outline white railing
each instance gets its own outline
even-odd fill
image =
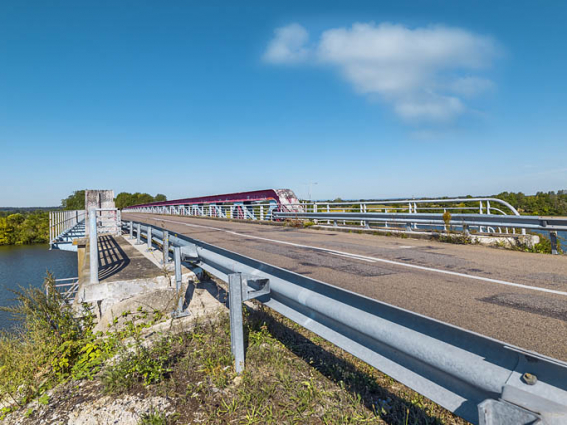
[[[519,216],[519,212],[510,204],[497,198],[449,198],[447,199],[406,199],[363,201],[320,202],[304,202],[296,204],[277,205],[276,203],[251,203],[247,204],[239,203],[176,205],[154,205],[142,207],[131,207],[124,210],[128,212],[137,212],[157,214],[191,216],[214,218],[254,220],[274,220],[274,213],[324,213],[328,214],[337,213],[396,213],[405,214],[434,213],[441,215],[447,212],[454,214],[509,215],[515,215]],[[516,233],[516,228],[488,227],[478,226],[478,231],[494,233]],[[418,228],[419,223],[413,223],[409,228],[414,230]],[[382,226],[388,228],[387,222]],[[363,219],[360,224],[365,225]]]
[[[78,290],[79,286],[79,278],[77,277],[70,278],[56,279],[53,286],[56,291],[59,292],[64,303],[72,303]],[[45,286],[46,295],[49,295],[49,286]]]
[[[69,210],[67,211],[49,211],[49,234],[50,244],[52,244],[69,233],[78,225],[82,223],[84,224],[85,218],[85,210]]]

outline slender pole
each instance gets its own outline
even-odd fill
[[[99,283],[98,270],[98,248],[97,225],[96,209],[91,209],[89,213],[90,213],[89,222],[89,233],[90,255],[90,283],[95,284]]]
[[[148,226],[147,229],[147,250],[150,251],[152,250],[152,230],[151,226]]]
[[[559,253],[558,247],[557,232],[551,231],[550,233],[549,231],[551,246],[552,254],[554,255],[558,255]]]
[[[136,233],[137,233],[136,245],[137,245],[141,244],[141,223],[137,223]]]
[[[183,303],[184,297],[181,296],[182,275],[181,270],[181,247],[174,247],[174,266],[175,272],[176,290],[179,298],[178,301],[177,311],[175,312],[177,316],[182,312],[183,308]]]
[[[169,235],[168,231],[164,230],[163,235],[163,242],[162,246],[163,250],[163,258],[162,263],[163,265],[167,265],[169,261]]]
[[[229,301],[230,317],[231,339],[231,345],[232,351],[235,361],[235,370],[238,375],[243,371],[245,358],[244,353],[243,315],[242,314],[242,277],[240,273],[229,274]]]

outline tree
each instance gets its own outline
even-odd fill
[[[162,194],[157,194],[155,197],[150,195],[147,193],[143,193],[137,192],[132,194],[125,192],[120,192],[115,199],[116,208],[121,209],[134,205],[145,204],[159,201],[163,201],[167,200],[166,196]]]
[[[64,210],[85,210],[85,190],[79,190],[73,192],[73,194],[62,200],[62,206]]]

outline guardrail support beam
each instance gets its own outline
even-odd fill
[[[557,255],[559,254],[558,243],[557,236],[558,238],[557,232],[553,232],[553,231],[549,233],[550,237],[551,246],[551,250],[553,255]]]
[[[182,293],[182,283],[181,260],[181,247],[176,246],[174,249],[174,266],[176,287],[176,291],[178,299],[177,309],[172,312],[172,318],[179,318],[187,316],[191,313],[183,311],[183,306],[185,297]]]
[[[163,256],[162,263],[165,267],[169,262],[169,232],[164,230],[163,235],[162,246]]]
[[[147,233],[147,251],[151,251],[152,249],[152,230],[151,226],[148,226]]]
[[[242,310],[242,277],[241,273],[229,274],[229,299],[230,321],[231,343],[232,354],[233,354],[235,361],[235,370],[238,375],[243,371],[245,358],[244,349],[243,317]]]
[[[98,246],[97,223],[96,210],[92,208],[89,212],[89,239],[90,271],[90,283],[95,284],[99,283],[98,268]]]

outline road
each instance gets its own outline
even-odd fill
[[[168,216],[134,213],[123,213],[123,220],[136,220],[154,225],[216,245],[282,268],[440,320],[546,355],[567,361],[567,256],[555,256],[503,250],[471,245],[458,245],[428,241],[323,230],[303,229],[187,217]]]

